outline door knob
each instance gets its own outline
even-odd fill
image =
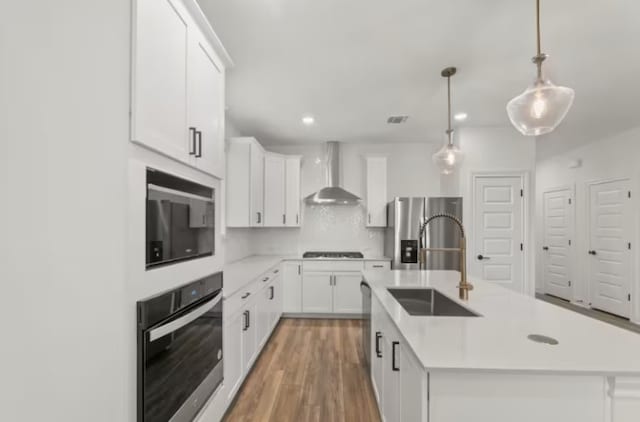
[[[477,259],[480,260],[488,260],[491,258],[487,257],[486,257],[481,254],[479,254],[478,256],[477,254]]]
[[[597,254],[595,250],[590,250],[589,253],[591,255],[595,255]]]

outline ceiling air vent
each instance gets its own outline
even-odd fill
[[[387,123],[390,124],[400,124],[405,123],[409,116],[391,116],[387,119]]]

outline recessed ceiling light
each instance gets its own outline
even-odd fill
[[[454,116],[454,119],[457,121],[463,121],[467,119],[468,115],[467,113],[461,112],[460,113],[456,113]]]
[[[304,116],[302,119],[303,124],[307,125],[308,126],[313,125],[315,122],[315,120],[313,116],[311,116],[307,115],[309,116]]]

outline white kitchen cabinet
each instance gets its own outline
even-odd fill
[[[359,273],[334,273],[333,306],[333,313],[362,313],[362,293],[360,288],[360,284],[362,280],[362,275]]]
[[[366,158],[366,202],[367,214],[366,227],[387,227],[387,214],[386,210],[387,204],[387,157],[371,156]]]
[[[192,31],[193,36],[190,44],[188,70],[188,121],[191,162],[194,166],[207,173],[222,178],[224,174],[224,108],[225,104],[224,85],[224,67],[202,36],[196,31]]]
[[[259,291],[256,301],[256,313],[255,317],[256,337],[256,341],[258,349],[261,349],[264,345],[267,339],[270,329],[271,308],[270,289],[266,287]]]
[[[257,306],[257,300],[252,300],[245,308],[243,313],[245,317],[243,329],[242,348],[242,359],[243,367],[245,370],[245,374],[250,369],[254,362],[260,349],[258,343],[256,320]]]
[[[298,313],[302,312],[302,261],[285,261],[283,264],[282,291],[283,289],[283,312],[288,313]]]
[[[271,333],[279,321],[283,311],[283,300],[282,277],[276,276],[267,289],[269,294],[269,299],[270,303],[269,310],[270,311],[268,316],[269,320],[269,333]]]
[[[304,274],[303,278],[302,301],[302,310],[306,313],[333,313],[333,274],[329,272],[309,272]]]
[[[285,157],[279,154],[267,152],[264,159],[264,184],[265,188],[264,199],[264,227],[280,227],[285,226],[286,222],[285,199]]]
[[[135,19],[133,43],[132,125],[132,140],[138,142],[181,161],[189,162],[189,144],[187,136],[187,66],[189,22],[186,11],[179,0],[135,0]]]
[[[389,260],[381,260],[379,261],[365,261],[364,267],[366,272],[367,271],[387,271],[391,268]]]
[[[135,0],[134,7],[131,116],[131,140],[219,178],[224,177],[224,140],[225,68],[231,61],[207,22],[202,19],[198,5],[192,0]]]
[[[288,156],[286,159],[286,169],[285,174],[286,178],[285,187],[285,216],[286,226],[291,227],[299,227],[301,223],[301,157],[297,156]]]
[[[426,386],[423,386],[425,372],[389,318],[377,299],[373,298],[372,302],[371,329],[371,374],[374,390],[377,394],[379,408],[386,421],[419,422],[426,419],[426,411],[424,407],[426,402]]]
[[[231,138],[227,147],[226,183],[226,221],[228,227],[259,227],[263,225],[264,221],[264,151],[259,143],[253,138]]]
[[[232,400],[239,388],[243,380],[244,370],[243,354],[242,352],[243,348],[242,341],[245,336],[245,327],[246,318],[243,312],[238,312],[233,315],[226,318],[224,328],[224,381],[227,386],[226,392],[228,401]]]

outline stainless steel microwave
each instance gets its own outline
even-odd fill
[[[215,251],[215,189],[150,168],[148,168],[146,174],[147,182],[146,197],[146,268],[150,269],[179,262],[213,255]]]

